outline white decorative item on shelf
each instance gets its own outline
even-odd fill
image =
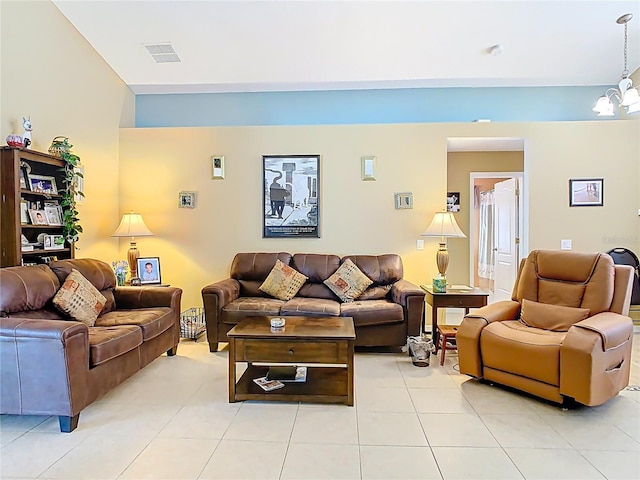
[[[30,117],[26,118],[23,117],[23,127],[25,131],[24,132],[22,136],[23,146],[25,148],[30,149],[32,141],[31,137],[32,125],[30,119]]]

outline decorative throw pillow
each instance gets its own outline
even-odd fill
[[[546,304],[523,299],[521,313],[521,321],[528,326],[547,330],[558,331],[568,331],[571,326],[576,323],[587,318],[590,313],[589,309],[569,307],[550,304]]]
[[[309,278],[279,260],[276,260],[275,265],[265,280],[259,288],[262,291],[272,296],[281,300],[289,300],[294,297],[306,281]]]
[[[356,300],[366,300],[383,299],[387,297],[393,285],[377,285],[379,286],[368,287]]]
[[[61,287],[52,300],[53,304],[61,311],[75,320],[85,323],[89,327],[94,326],[97,318],[107,301],[105,297],[77,270],[72,269],[70,273]]]
[[[344,302],[351,302],[360,296],[373,282],[348,258],[338,269],[334,274],[323,282],[329,288]]]

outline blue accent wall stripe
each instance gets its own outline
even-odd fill
[[[136,96],[136,127],[174,127],[363,124],[442,122],[468,122],[481,118],[488,118],[495,122],[532,121],[581,121],[599,119],[591,109],[606,87],[585,87],[438,88],[414,88],[398,89],[236,93],[190,94],[142,94]]]

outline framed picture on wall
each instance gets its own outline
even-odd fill
[[[263,238],[282,238],[286,237],[301,238],[319,238],[320,185],[319,174],[320,155],[264,155],[263,160],[263,196],[262,200]]]
[[[447,211],[450,212],[459,212],[460,210],[460,192],[448,192],[447,195]]]
[[[603,206],[603,190],[604,182],[603,178],[598,178],[594,179],[569,179],[570,203],[570,207],[583,206]]]
[[[159,257],[141,257],[137,259],[137,270],[141,285],[161,284],[161,274]]]

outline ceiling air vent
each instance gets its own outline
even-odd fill
[[[181,62],[181,60],[170,43],[164,42],[166,43],[144,44],[144,45],[156,63],[162,63]]]

